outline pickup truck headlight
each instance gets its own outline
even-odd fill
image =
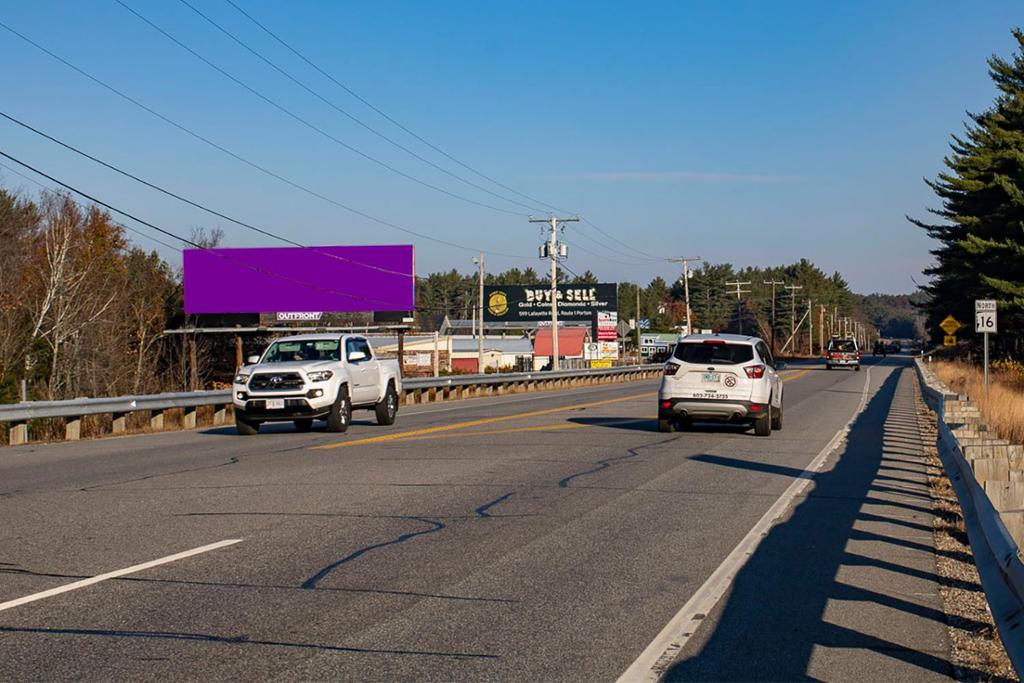
[[[322,371],[316,371],[307,373],[307,377],[309,381],[314,382],[320,382],[329,380],[333,376],[333,372],[329,370],[324,370]]]
[[[241,384],[243,385],[247,383],[251,375],[246,373],[240,373],[235,376],[234,381],[237,384]]]

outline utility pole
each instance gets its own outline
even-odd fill
[[[776,286],[786,284],[782,281],[764,281],[763,284],[771,286],[771,349],[773,356],[776,352],[776,342],[775,338],[776,332]]]
[[[569,218],[558,218],[553,215],[546,219],[537,219],[529,217],[529,223],[545,223],[550,225],[550,237],[546,244],[541,247],[541,258],[549,258],[551,265],[551,312],[552,334],[552,370],[556,371],[560,369],[558,341],[557,289],[557,263],[559,259],[567,257],[567,245],[557,242],[557,228],[559,223],[570,222],[576,222],[580,220],[578,216]]]
[[[812,301],[808,298],[808,323],[809,345],[809,355],[814,356],[814,347],[813,340],[814,342],[813,307]]]
[[[742,313],[741,298],[742,294],[749,294],[751,290],[743,290],[742,287],[752,284],[749,280],[742,282],[727,282],[724,284],[728,287],[736,287],[735,293],[737,297],[738,330],[738,334],[742,335]]]
[[[640,287],[639,282],[636,285],[636,308],[635,315],[636,337],[636,344],[637,362],[639,366],[641,361],[640,322]]]
[[[824,321],[826,308],[824,304],[819,304],[819,345],[821,354],[824,354],[825,350],[825,346]]]
[[[788,290],[791,298],[791,337],[795,337],[796,331],[795,309],[796,291],[802,289],[802,286],[790,285],[785,285],[784,289]],[[795,342],[794,344],[794,352],[795,350]]]
[[[687,334],[693,334],[688,281],[689,277],[689,273],[688,266],[689,262],[699,262],[703,260],[700,256],[696,257],[682,257],[674,259],[670,259],[671,262],[679,263],[683,263],[683,277],[685,297],[687,328]]]
[[[478,265],[479,276],[478,297],[478,308],[479,332],[477,336],[478,346],[478,373],[484,373],[484,336],[485,332],[484,323],[484,313],[485,309],[484,298],[484,254],[481,252],[478,257],[473,258],[473,262]]]

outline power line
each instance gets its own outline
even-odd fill
[[[649,259],[651,262],[660,261],[666,261],[666,257],[661,257],[638,250],[627,243],[619,239],[602,229],[587,218],[583,218],[582,221],[586,224],[593,228],[606,237],[640,255],[645,258]]]
[[[485,254],[517,260],[523,257],[519,255],[484,250],[452,242],[423,233],[380,218],[350,206],[327,196],[275,172],[221,145],[164,115],[84,70],[4,23],[0,20],[0,27],[6,30],[55,60],[89,80],[178,130],[247,166],[296,189],[374,223],[436,243],[471,252],[484,251]]]
[[[521,212],[513,211],[475,200],[432,184],[405,172],[359,149],[335,136],[296,113],[230,73],[196,51],[121,0],[113,0],[118,4],[162,35],[225,77],[294,120],[340,146],[385,169],[420,185],[459,200],[485,208],[515,216],[523,216]]]
[[[232,0],[225,1],[255,25],[297,57],[323,76],[357,100],[400,129],[431,149],[478,176],[533,203],[565,213],[573,213],[557,207],[530,196],[504,184],[455,157],[436,145],[430,142],[413,131],[364,98],[348,86],[319,66],[242,8]]]
[[[186,204],[245,228],[288,244],[315,252],[331,258],[381,272],[407,277],[415,274],[390,269],[350,259],[309,246],[300,243],[267,230],[237,219],[196,202],[148,181],[79,149],[44,132],[0,110],[0,116],[60,146],[121,175]]]
[[[362,301],[372,303],[390,304],[391,302],[332,289],[295,279],[289,276],[271,271],[233,258],[218,250],[206,248],[190,239],[181,236],[118,208],[50,175],[19,159],[1,150],[0,155],[73,193],[78,195],[96,204],[158,232],[193,247],[213,254],[225,260],[237,263],[249,269],[275,278],[293,282],[305,287]]]
[[[415,132],[363,97],[310,59],[232,0],[224,0],[231,6],[274,40],[306,64],[367,107],[395,126],[434,151],[478,176],[505,190],[536,204],[564,213],[579,213],[569,211],[528,195],[500,182],[489,175],[460,160]],[[246,49],[304,88],[309,89],[270,61],[201,13],[185,0],[179,0]],[[654,262],[665,259],[638,250],[608,233],[587,219],[582,220],[608,238]],[[342,112],[361,125],[423,161],[431,163],[381,134],[347,112]],[[511,202],[515,201],[495,193],[490,193]],[[513,202],[527,208],[533,208],[518,202]],[[314,93],[317,97],[326,102],[319,94]],[[609,249],[614,253],[628,254]],[[460,176],[454,176],[465,182]],[[605,257],[589,252],[601,258]]]
[[[433,168],[469,186],[484,192],[494,197],[530,210],[536,210],[537,206],[527,204],[495,192],[446,169],[405,146],[366,123],[358,117],[324,96],[236,36],[186,0],[178,0],[204,20],[244,49],[307,92],[325,104],[383,140]]]
[[[171,244],[146,233],[119,222],[115,222],[116,225],[128,231],[165,247],[176,252],[181,253],[184,251],[179,247]],[[0,167],[20,177],[25,180],[34,184],[46,191],[51,192],[58,192],[58,191],[5,164],[0,163]]]

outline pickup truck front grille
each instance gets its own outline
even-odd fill
[[[283,372],[281,373],[262,373],[253,375],[249,383],[249,389],[252,391],[294,391],[304,389],[304,382],[302,378],[298,373],[290,372]]]

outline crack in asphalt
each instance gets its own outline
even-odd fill
[[[326,566],[308,579],[302,585],[302,589],[315,589],[320,581],[338,567],[374,550],[385,547],[402,543],[416,537],[440,531],[447,527],[444,523],[435,519],[409,516],[403,518],[412,521],[417,521],[431,525],[432,528],[404,534],[395,539],[361,548],[353,552],[341,559]]]
[[[416,656],[441,657],[457,659],[499,659],[497,655],[481,653],[416,650],[382,649],[256,639],[252,639],[245,635],[231,636],[186,632],[59,628],[49,629],[45,628],[11,627],[0,626],[0,633],[25,633],[32,634],[157,639],[196,641],[234,645],[246,645],[309,649],[332,652]]]
[[[316,588],[320,591],[344,593],[364,593],[458,601],[501,603],[510,604],[519,602],[519,600],[507,598],[495,598],[394,590],[375,588],[333,587],[329,588]],[[293,585],[244,583],[236,582],[223,582],[123,576],[111,580],[115,581],[195,586],[219,588],[297,591],[304,589]],[[81,579],[91,578],[91,575],[83,575],[35,571],[16,567],[13,563],[0,563],[0,574],[11,574],[44,578]]]
[[[479,518],[486,518],[495,517],[487,511],[491,508],[503,502],[516,493],[513,491],[505,494],[493,500],[478,507],[474,511]]]
[[[225,462],[163,473],[153,474],[119,481],[102,483],[77,489],[80,492],[88,492],[98,490],[102,490],[108,487],[169,476],[191,473],[201,471],[215,469],[232,465],[238,464],[239,460],[238,456],[232,456]]]

